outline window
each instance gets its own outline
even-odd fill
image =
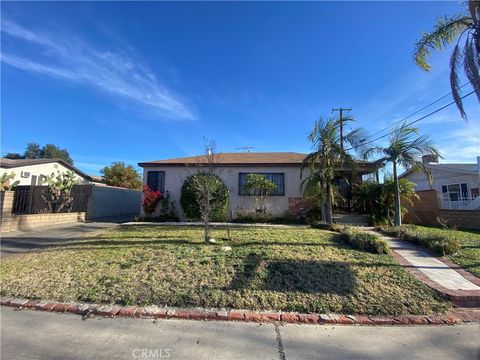
[[[149,171],[147,175],[147,185],[154,191],[159,191],[163,193],[165,190],[165,172],[163,171]]]
[[[463,183],[459,184],[455,184],[443,185],[442,187],[442,191],[443,197],[451,201],[458,201],[467,200],[469,199],[468,188],[466,183]]]
[[[257,174],[264,175],[268,179],[272,181],[276,185],[276,189],[269,195],[276,196],[284,196],[285,192],[284,185],[284,173],[252,173],[253,174]],[[248,173],[239,173],[239,195],[250,195],[248,192],[244,191],[244,186],[247,180],[247,175],[251,173]]]
[[[471,191],[471,195],[472,199],[474,199],[479,196],[479,188],[472,188]]]

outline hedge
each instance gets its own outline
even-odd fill
[[[367,233],[363,231],[354,229],[350,227],[346,226],[341,230],[342,238],[351,245],[356,248],[362,250],[372,253],[383,254],[387,254],[389,251],[389,247],[387,242],[379,237],[373,234]]]
[[[442,256],[453,254],[460,250],[460,244],[458,240],[452,236],[446,230],[445,234],[427,234],[417,231],[415,226],[401,226],[391,227],[383,226],[379,228],[382,232],[413,243],[424,246],[432,250]]]
[[[355,248],[372,253],[383,254],[387,254],[389,251],[389,247],[387,242],[379,237],[373,234],[367,233],[361,230],[358,230],[348,226],[344,226],[337,224],[316,223],[311,225],[311,227],[323,230],[328,230],[340,233],[342,240],[353,246]]]

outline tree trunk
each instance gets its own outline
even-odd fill
[[[394,189],[394,193],[395,213],[395,225],[400,227],[401,223],[401,213],[400,194],[398,181],[397,170],[397,164],[395,159],[393,162]]]
[[[209,228],[209,222],[207,218],[205,218],[204,223],[204,240],[206,244],[209,244],[210,237]]]
[[[326,209],[325,204],[323,200],[320,201],[321,218],[321,222],[324,223],[326,222]]]
[[[326,185],[327,198],[326,205],[327,209],[326,210],[326,221],[328,224],[332,224],[332,201],[331,190],[331,186],[328,182]]]

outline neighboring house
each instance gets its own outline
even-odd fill
[[[15,178],[10,182],[20,181],[19,185],[46,185],[42,181],[46,176],[50,176],[52,173],[57,174],[57,172],[63,173],[67,171],[73,171],[80,184],[90,184],[95,182],[92,177],[64,161],[60,159],[14,159],[0,158],[0,175],[6,173],[8,174],[15,173]]]
[[[423,206],[435,207],[434,201],[436,201],[440,209],[449,210],[480,210],[479,186],[480,178],[480,156],[477,157],[477,163],[438,163],[438,159],[434,156],[424,156],[422,160],[425,165],[430,171],[433,177],[433,184],[430,186],[426,175],[422,173],[417,173],[410,170],[400,175],[400,178],[406,178],[416,184],[415,191],[420,194],[422,192],[427,192],[431,190],[435,190],[437,195],[437,199],[431,198],[427,201],[426,198],[422,201],[432,202],[432,204],[423,204]]]
[[[229,191],[230,208],[233,218],[253,208],[253,198],[242,190],[248,173],[259,173],[265,175],[276,184],[276,188],[267,201],[267,211],[275,216],[282,216],[287,211],[298,213],[298,207],[303,207],[301,199],[300,182],[301,182],[300,173],[301,166],[306,154],[289,152],[249,152],[245,153],[221,153],[217,155],[216,168],[216,174],[223,180]],[[174,201],[177,210],[181,218],[183,218],[180,203],[181,189],[184,182],[187,177],[199,172],[206,163],[206,155],[180,158],[142,162],[138,164],[143,170],[143,181],[153,189],[169,193],[170,200]],[[361,180],[362,175],[374,173],[375,169],[372,163],[359,162],[355,178],[357,182]]]

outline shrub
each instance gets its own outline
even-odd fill
[[[281,216],[275,216],[270,213],[259,213],[251,211],[242,211],[244,212],[237,211],[237,216],[231,221],[234,223],[255,223],[274,224],[297,225],[305,224],[305,219],[294,215],[287,211]]]
[[[392,218],[395,212],[394,199],[394,183],[392,178],[389,178],[382,184],[371,181],[367,181],[355,186],[354,190],[355,196],[355,208],[358,212],[368,214],[369,216],[369,224],[374,226],[379,225],[392,224]],[[412,206],[413,200],[416,196],[414,183],[405,178],[399,179],[399,187],[402,206],[401,208],[402,216],[408,211],[405,205]]]
[[[214,190],[211,196],[211,202],[212,210],[210,214],[210,221],[226,221],[228,217],[227,215],[229,198],[228,195],[228,189],[220,178],[216,175],[201,173],[189,176],[182,185],[180,202],[184,213],[188,219],[199,220],[201,217],[200,208],[198,200],[199,197],[197,193],[198,191],[195,186],[195,181],[196,177],[212,177],[212,185],[214,182]]]
[[[413,243],[424,246],[443,256],[453,254],[460,250],[460,243],[447,229],[444,234],[438,233],[432,234],[422,233],[417,230],[416,226],[412,225],[408,226],[404,225],[405,226],[390,227],[384,226],[379,229],[388,234]]]
[[[174,202],[169,200],[169,194],[167,191],[161,199],[160,208],[158,216],[152,217],[149,215],[152,213],[147,214],[147,217],[135,217],[133,221],[140,222],[146,221],[149,222],[178,222],[179,220],[175,209]],[[156,204],[152,214],[156,209],[157,205]]]
[[[251,213],[253,214],[243,214],[238,216],[234,218],[232,222],[237,223],[270,223],[270,224],[274,223],[275,219],[273,215],[269,213],[259,214],[255,214]]]
[[[157,191],[153,191],[148,185],[143,185],[143,189],[142,207],[148,218],[153,213],[154,213],[158,204],[163,198],[163,196],[161,192]]]
[[[350,227],[333,224],[330,226],[330,230],[335,231],[340,233],[343,240],[351,245],[355,248],[372,253],[382,254],[386,254],[389,252],[389,248],[388,243],[384,240],[375,235],[367,233],[363,231],[354,229]]]
[[[316,205],[312,205],[305,213],[305,216],[307,223],[311,224],[315,224],[320,222],[322,218],[321,210],[320,206]]]

